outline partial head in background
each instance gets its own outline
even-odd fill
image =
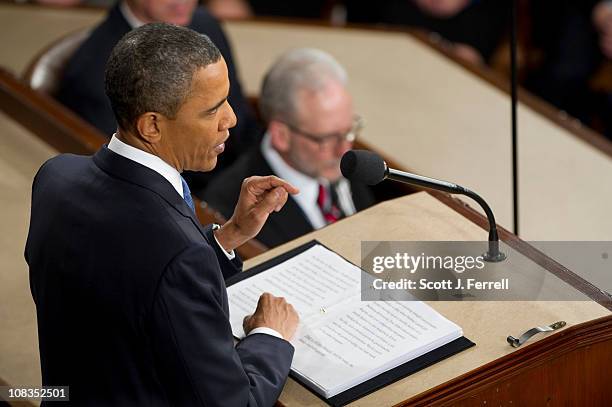
[[[186,26],[191,22],[192,16],[197,4],[197,0],[126,0],[129,7],[133,14],[140,20],[145,23],[162,22],[178,25]]]
[[[236,124],[236,117],[227,100],[229,89],[227,66],[219,51],[209,38],[190,29],[162,23],[145,25],[126,34],[114,48],[106,67],[105,87],[119,126],[119,137],[129,144],[158,156],[180,172],[184,170],[209,171],[216,165],[217,155],[223,151],[224,143],[229,136],[229,129]]]
[[[266,122],[272,145],[289,165],[301,172],[315,178],[325,178],[334,183],[341,175],[339,164],[343,154],[352,147],[352,143],[361,124],[354,114],[352,98],[347,89],[347,75],[345,70],[331,55],[316,49],[302,48],[287,52],[279,58],[265,76],[260,96],[260,107],[263,118]]]
[[[445,19],[450,18],[458,14],[471,4],[471,0],[414,0],[418,7],[426,13],[441,19]]]

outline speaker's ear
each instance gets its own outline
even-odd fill
[[[154,112],[146,112],[139,116],[136,121],[136,126],[137,136],[146,142],[150,144],[154,144],[160,141],[162,136],[161,132],[160,123],[164,118],[160,113]]]

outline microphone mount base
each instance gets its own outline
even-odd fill
[[[495,263],[496,262],[500,262],[505,260],[507,256],[502,252],[497,251],[496,253],[494,252],[492,253],[489,251],[485,253],[484,252],[483,257],[484,261],[489,262]]]

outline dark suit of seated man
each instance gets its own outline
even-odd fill
[[[259,140],[261,132],[251,108],[243,94],[233,59],[230,45],[218,21],[194,0],[124,0],[118,2],[109,12],[105,20],[93,30],[90,36],[73,55],[66,66],[57,95],[58,100],[94,126],[110,137],[116,130],[117,124],[109,101],[104,92],[104,68],[112,49],[122,36],[132,29],[151,22],[163,22],[186,26],[198,32],[209,36],[221,52],[228,66],[230,85],[229,101],[235,111],[238,119],[237,126],[232,129],[232,138],[229,142],[224,156],[220,158],[220,167],[232,162],[243,152]],[[210,177],[190,174],[186,177],[194,192],[204,187]]]
[[[266,75],[260,97],[261,112],[267,123],[267,131],[261,144],[242,157],[229,168],[219,174],[210,184],[201,197],[227,217],[231,216],[239,195],[242,180],[252,175],[265,175],[274,174],[289,181],[300,189],[300,194],[290,197],[284,210],[271,215],[256,239],[270,247],[278,245],[352,214],[373,204],[374,198],[369,188],[362,184],[350,183],[341,176],[339,164],[341,156],[350,148],[361,127],[361,120],[354,115],[351,95],[346,88],[347,78],[345,70],[329,55],[321,51],[312,49],[295,49],[281,56]]]
[[[244,319],[247,337],[234,346],[228,315],[228,301],[224,278],[240,271],[241,263],[232,250],[256,234],[271,212],[280,210],[295,187],[276,177],[254,177],[246,181],[234,216],[221,227],[202,227],[196,218],[190,192],[180,173],[185,169],[208,171],[214,167],[236,118],[227,100],[229,85],[226,62],[210,39],[189,29],[165,24],[150,24],[130,32],[118,43],[110,57],[106,73],[106,90],[119,124],[118,133],[92,157],[64,154],[47,161],[39,170],[33,184],[31,218],[25,254],[30,270],[31,291],[36,304],[43,385],[69,385],[70,403],[81,406],[272,406],[279,395],[288,375],[294,350],[289,341],[297,327],[297,313],[284,299],[263,293],[253,315]]]

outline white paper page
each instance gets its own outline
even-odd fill
[[[299,336],[291,341],[296,349],[292,366],[294,372],[316,385],[320,393],[326,397],[331,397],[345,390],[439,347],[461,336],[461,328],[442,316],[426,304],[418,301],[369,301],[345,304],[331,318],[326,315],[302,327]]]
[[[315,245],[298,255],[259,274],[228,287],[230,318],[232,329],[235,336],[240,338],[244,337],[242,322],[244,317],[253,313],[260,295],[265,292],[284,297],[292,304],[298,313],[302,323],[311,316],[320,314],[323,310],[352,296],[359,296],[361,280],[361,269],[347,261],[335,253],[320,245]]]

